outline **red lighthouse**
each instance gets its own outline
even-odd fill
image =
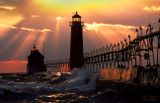
[[[31,53],[28,57],[27,71],[28,73],[32,73],[45,72],[46,71],[46,67],[44,63],[44,57],[39,51],[34,44],[33,50],[32,48]]]
[[[75,68],[79,68],[83,66],[84,62],[83,57],[83,30],[84,22],[81,21],[81,17],[78,13],[77,11],[75,15],[73,15],[72,20],[70,23],[71,29],[71,36],[70,51],[70,67],[71,69]]]

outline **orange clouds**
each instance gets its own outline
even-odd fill
[[[3,11],[0,10],[0,37],[4,37],[8,31],[12,30],[13,29],[17,29],[17,27],[15,25],[24,19],[23,18],[23,17],[17,13],[9,11],[5,11],[1,10]],[[12,10],[12,8],[1,6],[0,5],[0,9],[3,8]]]
[[[149,22],[153,22],[159,18],[160,8],[159,3],[160,5],[160,0],[82,0],[78,1],[56,0],[0,0],[0,49],[1,47],[0,54],[0,60],[17,59],[26,59],[26,55],[31,51],[29,51],[34,42],[37,44],[38,48],[42,49],[45,41],[46,49],[46,59],[62,58],[69,55],[70,33],[69,21],[72,19],[72,12],[75,12],[75,9],[79,11],[85,23],[84,32],[84,47],[88,49],[93,49],[102,47],[107,45],[111,43],[116,43],[121,41],[128,37],[129,33],[133,39],[136,35],[135,30],[136,26],[145,25]],[[13,63],[8,63],[9,65],[13,65]],[[6,66],[7,64],[5,61],[4,63]]]
[[[37,15],[33,15],[30,17],[35,18],[39,18],[41,16]]]
[[[17,7],[10,6],[0,6],[0,9],[11,10],[17,9],[15,8]]]
[[[26,68],[27,62],[26,61],[22,61],[18,60],[20,61],[16,60],[11,60],[9,61],[0,61],[0,73],[11,73],[22,72],[26,72]]]
[[[35,29],[31,28],[22,27],[19,29],[23,30],[28,31],[35,31]]]
[[[127,29],[134,29],[137,27],[128,25],[116,24],[109,24],[99,23],[93,22],[92,24],[88,24],[88,23],[85,24],[86,28],[85,29],[90,30],[99,31],[97,30],[101,27],[115,27]]]
[[[132,38],[136,37],[135,36],[134,28],[135,30],[136,26],[129,25],[115,24],[111,24],[97,23],[95,22],[91,24],[86,23],[85,25],[85,29],[86,33],[88,31],[90,31],[91,35],[92,33],[92,37],[95,36],[93,37],[97,39],[94,40],[102,41],[103,39],[105,43],[106,41],[111,43],[115,43],[119,42],[128,36],[128,33],[132,35]],[[99,38],[101,39],[98,40],[98,38]]]
[[[9,25],[1,24],[0,23],[0,27],[5,28],[16,29],[17,27]]]
[[[17,27],[9,25],[1,24],[0,25],[0,37],[4,37],[6,32],[10,29],[17,29]]]
[[[17,29],[31,32],[35,31],[38,32],[54,32],[50,29],[46,28],[40,29],[30,28],[26,27],[22,27],[18,28],[19,27],[8,25],[0,24],[0,27],[4,28],[13,29]]]
[[[64,20],[66,18],[62,17],[59,16],[57,17],[56,18],[57,21]]]
[[[52,30],[50,29],[45,28],[41,30],[39,31],[41,32],[52,32]]]
[[[15,21],[14,18],[12,19],[7,20],[9,19],[3,19],[7,17],[1,18],[0,16],[0,20],[2,20],[1,24],[0,22],[0,27],[3,29],[8,29],[6,30],[15,29],[19,31],[21,30],[24,31],[35,32],[33,31],[38,32],[43,32],[41,33],[46,32],[54,32],[52,29],[51,31],[53,24],[49,22],[51,21],[56,22],[60,22],[64,20],[66,18],[64,17],[59,16],[55,17],[44,17],[46,18],[41,17],[40,15],[33,15],[30,17],[35,19],[27,19],[32,21],[25,22],[23,25],[18,25],[19,22],[17,21],[18,22],[17,25],[19,26],[14,26],[16,25],[15,23],[16,19]],[[44,18],[46,21],[47,18],[48,20],[45,25],[48,25],[46,26],[42,26],[45,24],[41,25],[36,25],[38,24],[42,24],[44,22]],[[23,21],[22,19],[21,19],[23,23],[24,18]],[[37,19],[38,17],[38,21]]]
[[[160,6],[153,6],[149,7],[147,6],[143,8],[143,10],[151,12],[160,12]]]
[[[39,29],[32,28],[24,27],[19,28],[22,30],[33,32],[33,31],[40,32],[54,32],[52,30],[47,28]]]

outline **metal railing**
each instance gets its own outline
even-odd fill
[[[112,68],[113,67],[123,68],[139,66],[154,65],[159,65],[159,56],[160,42],[160,22],[158,26],[157,24],[159,23],[154,23],[153,25],[149,24],[148,27],[144,27],[144,31],[142,27],[136,28],[137,36],[138,37],[131,41],[131,37],[129,34],[127,39],[125,39],[119,43],[107,45],[101,48],[100,48],[87,52],[84,53],[84,61],[85,65],[90,66],[94,64],[100,66],[100,68],[108,67]],[[46,67],[54,67],[63,66],[63,64],[68,64],[69,67],[69,58],[65,58],[67,59],[63,59],[47,61],[44,63],[48,66]],[[159,30],[155,31],[154,32],[154,27],[159,29]],[[146,60],[147,62],[147,64],[146,64],[142,61]],[[145,34],[142,33],[145,32]]]
[[[148,78],[148,80],[149,82],[151,78],[152,79],[152,83],[156,81],[156,78],[160,78],[160,73],[159,75],[160,69],[160,57],[159,59],[160,53],[160,21],[159,19],[159,23],[150,24],[146,27],[141,28],[143,27],[136,28],[137,37],[135,39],[131,40],[131,36],[129,34],[127,39],[125,39],[119,43],[113,44],[108,45],[101,48],[97,49],[87,52],[84,53],[84,64],[86,67],[94,69],[94,71],[99,71],[100,69],[107,68],[122,68],[120,69],[127,68],[137,68],[137,78],[141,79],[141,83],[142,82],[144,78]],[[69,63],[70,65],[69,59],[60,59],[62,60],[46,61],[46,66],[49,67],[55,67],[53,68],[63,67],[61,68],[68,66],[66,67],[70,68]]]

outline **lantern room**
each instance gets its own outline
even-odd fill
[[[81,17],[78,13],[77,11],[76,14],[72,17],[72,21],[75,22],[81,22]]]
[[[84,26],[84,22],[81,22],[81,17],[78,13],[77,11],[72,17],[72,21],[70,22],[70,26],[75,25]]]

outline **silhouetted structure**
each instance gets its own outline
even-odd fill
[[[114,90],[121,91],[119,92],[129,97],[133,98],[135,103],[147,102],[159,103],[160,99],[160,92],[158,92],[160,89],[160,18],[158,23],[155,23],[153,25],[149,24],[146,30],[141,27],[137,28],[134,29],[137,33],[137,37],[135,39],[131,40],[131,36],[129,34],[127,39],[118,43],[114,44],[112,44],[84,53],[84,57],[82,56],[76,55],[82,53],[83,48],[78,49],[80,48],[78,47],[83,47],[81,40],[82,40],[82,36],[81,32],[83,24],[82,22],[81,24],[81,17],[76,13],[73,17],[73,21],[71,24],[72,29],[71,42],[71,56],[70,61],[67,62],[67,59],[61,59],[54,61],[47,61],[46,64],[49,67],[55,67],[53,68],[62,67],[66,67],[62,65],[70,64],[71,68],[80,66],[82,64],[78,64],[78,63],[82,63],[83,65],[83,60],[86,68],[89,68],[96,72],[100,75],[96,83],[97,89],[98,90],[103,91],[101,90],[106,90],[106,88],[110,88]],[[157,24],[158,24],[159,27],[157,31],[153,28],[157,28]],[[80,59],[80,62],[78,60]],[[80,37],[80,42],[79,40]]]
[[[70,22],[71,30],[71,37],[70,52],[70,68],[72,69],[76,67],[78,68],[82,67],[84,63],[83,56],[83,34],[82,29],[84,25],[83,21],[82,23],[81,21],[81,17],[76,11],[76,13],[72,18],[72,22]]]
[[[35,45],[31,51],[31,53],[28,57],[27,72],[29,73],[33,73],[42,72],[46,71],[46,67],[44,63],[44,57],[39,51],[36,47]]]

